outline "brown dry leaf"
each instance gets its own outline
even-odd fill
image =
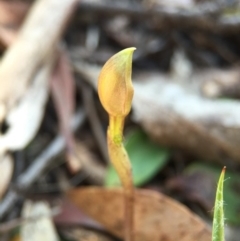
[[[74,113],[75,101],[75,83],[73,75],[70,68],[69,60],[65,52],[61,51],[57,64],[54,71],[50,82],[52,94],[58,116],[59,118],[61,131],[66,140],[67,148],[67,158],[69,167],[72,172],[75,173],[79,171],[81,167],[81,165],[78,159],[74,154],[75,144],[74,136],[70,127],[70,122],[72,117]]]
[[[0,201],[5,192],[8,187],[9,183],[10,183],[13,171],[13,161],[11,156],[7,154],[8,155],[2,156],[0,156],[0,174],[1,172],[0,179]]]
[[[181,204],[162,194],[153,191],[141,190],[136,190],[135,195],[135,241],[174,241],[178,240],[185,241],[211,241],[211,233],[206,224]],[[113,234],[121,238],[123,237],[123,192],[119,189],[108,189],[92,187],[93,188],[81,188],[72,190],[68,192],[68,197],[81,209],[97,221],[101,223]]]
[[[54,217],[54,223],[59,227],[78,226],[82,226],[94,229],[103,230],[103,227],[97,222],[93,220],[88,216],[76,207],[69,199],[65,198],[61,198],[61,207],[60,205],[61,212],[55,216]]]

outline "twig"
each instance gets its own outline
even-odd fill
[[[93,96],[93,91],[90,87],[83,83],[81,86],[81,88],[83,99],[84,104],[87,115],[89,119],[92,130],[102,155],[104,159],[108,164],[109,161],[106,139],[98,116],[94,105]]]
[[[87,179],[94,185],[103,185],[106,174],[106,169],[97,159],[88,149],[84,143],[78,142],[76,144],[76,155],[78,158],[82,166],[82,170],[81,168],[82,173],[86,175]]]
[[[233,160],[240,162],[240,152],[238,147],[239,143],[240,123],[240,114],[236,110],[240,108],[240,103],[236,101],[229,101],[225,102],[221,100],[213,100],[204,98],[196,92],[190,89],[191,84],[186,88],[170,80],[169,76],[165,76],[158,73],[146,73],[147,75],[142,74],[137,77],[138,81],[135,82],[135,94],[133,102],[133,106],[134,114],[133,119],[142,126],[151,137],[161,145],[178,148],[193,154],[206,160],[217,161],[221,163],[228,161],[229,165],[234,165]]]
[[[36,181],[46,168],[50,165],[53,160],[53,156],[54,157],[60,153],[64,148],[66,143],[65,144],[65,139],[60,135],[58,135],[52,142],[48,147],[48,148],[41,153],[33,162],[33,163],[17,180],[17,186],[18,186],[20,190],[25,190],[29,187]],[[17,200],[18,199],[18,195],[16,191],[12,190],[9,191],[9,192],[0,204],[0,219],[5,215],[8,210],[12,207]],[[73,130],[75,130],[80,126],[82,125],[85,119],[85,113],[81,108],[74,117],[72,122],[72,126]]]
[[[89,19],[96,19],[94,18],[90,18],[89,15],[100,16],[104,18],[113,17],[119,15],[123,15],[135,20],[141,21],[145,20],[148,22],[148,26],[152,26],[152,28],[162,30],[173,30],[175,31],[181,29],[199,29],[209,31],[216,33],[235,33],[239,30],[240,24],[240,17],[236,15],[228,16],[224,15],[224,11],[232,7],[231,5],[222,5],[212,3],[202,4],[192,8],[187,9],[163,7],[159,7],[147,8],[140,5],[134,6],[136,5],[125,4],[112,1],[95,1],[97,2],[89,1],[80,1],[79,6],[80,16],[87,14]],[[237,13],[236,6],[233,10]]]

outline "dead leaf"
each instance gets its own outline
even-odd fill
[[[58,226],[62,227],[67,226],[82,226],[94,229],[103,230],[103,228],[99,223],[95,221],[90,218],[75,206],[69,199],[65,198],[61,199],[61,204],[60,209],[61,207],[61,211],[58,215],[54,216],[54,223]]]
[[[51,69],[54,61],[54,57],[50,56],[46,64],[40,69],[33,82],[26,92],[24,96],[19,103],[15,107],[11,109],[7,116],[6,121],[9,127],[6,133],[0,135],[0,153],[4,153],[8,150],[18,150],[24,148],[31,140],[35,135],[38,129],[42,119],[44,113],[45,107],[46,102],[48,97],[48,81]]]
[[[80,163],[74,152],[75,146],[75,142],[73,134],[70,127],[70,122],[72,117],[74,113],[75,103],[75,83],[73,75],[71,71],[70,66],[69,60],[65,52],[61,51],[54,71],[52,77],[50,81],[51,90],[56,109],[59,119],[61,132],[65,138],[67,147],[67,158],[69,167],[72,172],[75,173],[79,171],[81,167]]]
[[[65,0],[60,2],[59,0],[51,0],[47,1],[43,0],[39,0],[34,2],[28,15],[20,31],[16,40],[4,54],[1,60],[0,71],[0,106],[3,105],[6,110],[5,113],[6,115],[10,109],[14,108],[24,95],[29,85],[41,66],[46,62],[55,49],[56,44],[57,44],[66,24],[67,21],[74,8],[73,7],[77,0]]]
[[[0,179],[0,201],[1,199],[8,187],[11,180],[12,175],[13,171],[13,161],[12,157],[8,154],[1,156],[0,161],[0,174],[1,172]]]
[[[35,220],[31,222],[27,222],[22,226],[21,231],[21,241],[58,241],[59,239],[55,228],[53,223],[51,219],[51,211],[49,205],[43,202],[38,202],[34,203],[30,201],[26,201],[24,205],[23,212],[23,218],[26,219],[38,217],[37,220]]]
[[[199,218],[188,210],[188,209],[179,203],[164,195],[153,191],[141,190],[135,190],[135,241],[174,241],[178,240],[185,241],[211,241],[211,233],[206,224]],[[108,189],[91,187],[93,188],[81,188],[72,190],[67,193],[68,197],[82,210],[97,221],[101,223],[113,234],[121,238],[123,237],[123,206],[123,192],[119,189]]]

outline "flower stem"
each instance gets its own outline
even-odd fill
[[[108,131],[108,147],[109,155],[113,165],[115,168],[120,178],[122,185],[124,189],[124,202],[125,208],[124,206],[125,214],[125,241],[134,241],[134,233],[133,229],[134,225],[133,219],[134,215],[134,189],[132,177],[132,170],[128,155],[126,151],[122,142],[122,137],[119,136],[120,132],[113,132],[118,134],[114,136],[111,130],[115,129],[114,123],[111,123],[111,117],[110,119],[110,123]]]

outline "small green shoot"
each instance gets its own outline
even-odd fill
[[[208,203],[213,202],[212,200],[215,199],[215,194],[216,193],[212,193],[213,188],[216,191],[215,185],[214,184],[218,182],[219,178],[219,174],[222,170],[218,165],[207,163],[202,161],[198,161],[189,165],[184,171],[184,175],[191,176],[200,177],[199,184],[198,188],[204,188],[204,185],[209,184],[206,189],[202,190],[198,195],[202,195],[202,199],[206,201],[208,198]],[[229,180],[224,183],[224,202],[228,204],[224,211],[225,223],[236,226],[240,226],[240,215],[238,215],[239,211],[240,195],[240,175],[236,171],[232,171],[228,170],[225,174],[225,179]],[[210,192],[213,194],[209,196]],[[204,179],[209,181],[205,182]]]
[[[220,176],[218,183],[216,194],[214,212],[213,224],[212,233],[212,241],[223,241],[225,240],[224,235],[224,214],[223,203],[224,205],[223,198],[223,185],[226,167],[224,167]]]

